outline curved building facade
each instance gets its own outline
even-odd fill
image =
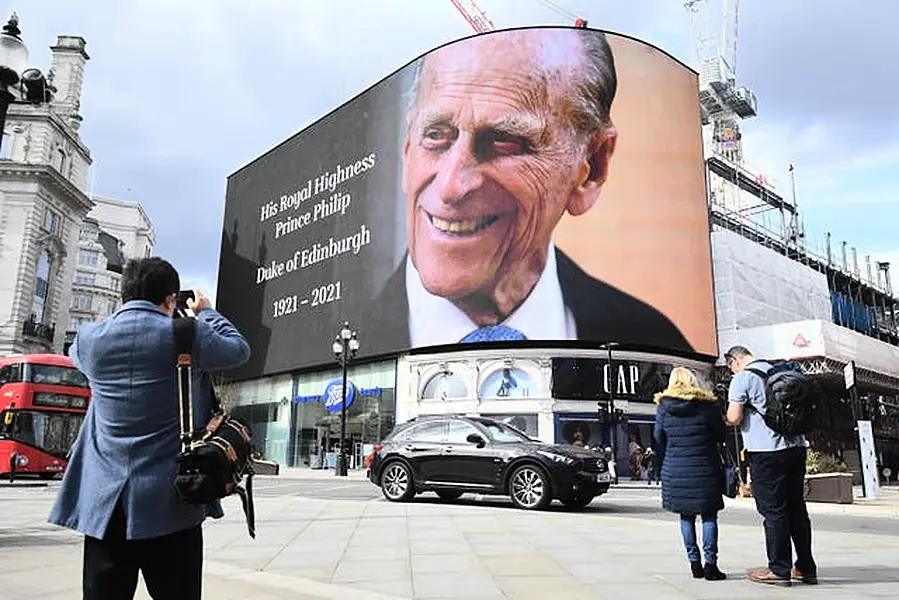
[[[346,321],[360,340],[359,356],[349,368],[349,430],[355,464],[396,423],[420,414],[447,412],[494,415],[548,442],[569,441],[577,430],[593,445],[613,445],[626,454],[631,444],[648,445],[653,401],[674,364],[688,365],[708,380],[718,351],[697,73],[655,47],[629,37],[584,28],[540,27],[498,31],[458,40],[423,55],[228,177],[217,299],[220,309],[247,337],[254,353],[248,364],[231,374],[237,414],[250,421],[267,457],[291,465],[329,465],[339,423],[340,395],[333,399],[339,374],[330,345]],[[611,401],[628,419],[613,428],[600,412]]]

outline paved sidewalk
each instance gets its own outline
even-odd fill
[[[367,501],[310,500],[295,495],[257,499],[258,539],[248,538],[237,499],[227,499],[225,519],[206,522],[205,597],[214,599],[393,600],[408,598],[435,600],[634,599],[777,598],[894,598],[899,596],[899,574],[894,565],[899,552],[899,529],[886,511],[865,518],[865,527],[816,531],[815,544],[822,584],[814,588],[772,589],[745,581],[745,571],[764,562],[764,543],[760,524],[748,525],[755,504],[750,500],[730,501],[721,521],[720,566],[731,578],[721,583],[690,579],[675,516],[661,516],[654,495],[623,491],[602,497],[586,512],[525,512],[496,501],[441,504],[428,495],[408,504]],[[0,525],[0,546],[5,552],[0,577],[0,598],[7,600],[31,599],[74,600],[80,597],[81,537],[46,524],[46,516],[53,498],[52,490],[24,489],[0,493],[0,508],[7,517]],[[16,527],[10,527],[8,517],[15,514]]]

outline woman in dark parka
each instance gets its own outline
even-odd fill
[[[663,508],[680,515],[681,532],[694,578],[721,580],[727,578],[717,567],[718,536],[717,513],[724,508],[722,493],[723,471],[719,451],[720,444],[724,442],[726,430],[723,414],[713,393],[701,388],[693,372],[678,366],[671,373],[667,389],[655,396],[657,408],[654,436],[657,441],[661,472]],[[705,567],[702,562],[695,531],[696,515],[702,518],[702,538]]]

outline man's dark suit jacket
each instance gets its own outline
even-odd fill
[[[653,307],[587,274],[562,252],[556,248],[557,271],[564,302],[571,312],[576,324],[578,340],[599,343],[616,342],[624,346],[637,345],[693,352],[692,347],[673,323]],[[387,353],[410,347],[410,343],[405,275],[407,256],[386,283],[384,288],[372,304],[363,324],[359,328],[368,350],[374,354]]]

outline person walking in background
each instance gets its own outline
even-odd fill
[[[647,485],[651,485],[655,482],[660,482],[657,465],[657,454],[654,449],[650,446],[645,451],[643,459],[643,464],[644,472],[646,473]]]
[[[654,401],[658,404],[654,431],[661,471],[663,508],[680,515],[681,533],[694,578],[704,578],[711,581],[725,579],[726,575],[718,569],[718,530],[717,515],[724,507],[723,496],[723,467],[720,460],[719,447],[725,440],[726,426],[714,394],[700,387],[694,373],[685,368],[677,367],[671,371],[667,389],[655,395]],[[702,518],[702,557],[697,541],[695,523],[697,515]]]
[[[89,380],[92,398],[48,521],[85,534],[83,557],[83,599],[88,600],[127,600],[134,597],[140,572],[151,596],[158,600],[200,600],[202,588],[203,541],[202,524],[207,517],[219,518],[224,516],[219,501],[205,506],[181,503],[174,486],[180,447],[180,423],[173,316],[180,287],[179,275],[171,264],[158,257],[128,261],[122,275],[122,307],[107,319],[82,325],[68,354]],[[194,290],[194,298],[186,303],[197,319],[192,354],[194,429],[204,427],[212,416],[212,384],[209,372],[234,368],[248,361],[250,349],[245,339],[199,290]]]
[[[765,361],[756,360],[747,348],[735,345],[725,353],[725,362],[734,375],[729,387],[728,422],[733,425],[740,425],[744,448],[749,457],[749,470],[751,474],[751,492],[756,501],[757,509],[764,519],[768,568],[750,572],[748,576],[751,581],[787,587],[791,585],[793,579],[809,584],[817,584],[817,568],[812,553],[812,531],[804,496],[804,485],[807,453],[805,435],[783,436],[772,430],[765,422],[763,416],[766,410],[766,380],[752,370],[767,374],[773,365]],[[796,551],[796,563],[792,564],[791,539]],[[748,413],[743,409],[749,405]]]

